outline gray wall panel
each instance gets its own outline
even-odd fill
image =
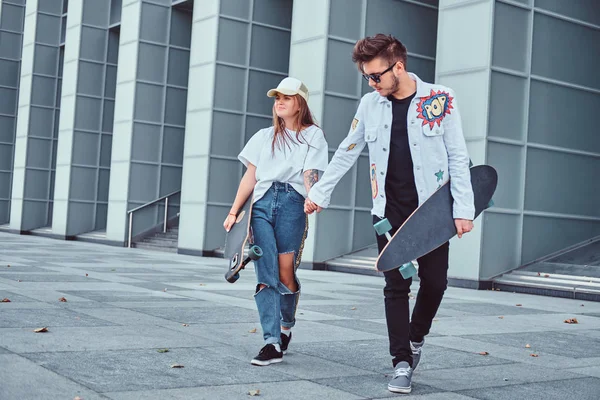
[[[523,40],[529,36],[530,11],[517,7],[497,2],[495,6],[493,48],[493,65],[521,72],[525,72],[527,67],[527,61],[529,57],[528,51],[529,45],[528,40]]]
[[[542,14],[535,13],[534,22],[532,64],[532,74],[544,77],[593,88],[600,89],[600,76],[597,72],[597,63],[600,52],[600,30],[576,24]],[[569,49],[569,54],[576,54],[576,57],[561,57],[562,62],[557,62],[556,49]]]
[[[250,2],[246,0],[220,0],[220,13],[223,15],[245,19],[248,19],[250,15]]]
[[[539,149],[529,148],[527,154],[527,167],[525,187],[525,206],[526,210],[586,216],[600,218],[600,182],[598,175],[600,168],[600,158],[586,156]]]
[[[487,147],[487,162],[497,168],[500,179],[494,200],[497,207],[517,211],[517,215],[486,213],[486,221],[492,221],[491,226],[484,226],[481,277],[486,278],[505,271],[508,265],[512,268],[596,235],[600,224],[598,180],[594,171],[600,170],[600,140],[594,133],[593,119],[582,116],[593,115],[599,104],[597,91],[600,87],[600,81],[594,69],[594,58],[600,51],[598,30],[567,18],[574,18],[593,23],[593,11],[600,11],[597,2],[564,2],[552,0],[520,1],[535,8],[523,8],[499,1],[495,3],[493,59],[489,114],[489,141]],[[513,234],[522,235],[522,242],[514,244],[514,252],[499,253],[493,242]],[[567,49],[578,57],[557,56],[556,49]],[[558,13],[551,16],[543,10]],[[495,229],[506,232],[499,235]]]
[[[189,51],[192,19],[191,12],[185,8],[164,7],[144,1],[141,10],[141,21],[135,103],[134,108],[134,123],[132,149],[132,160],[146,163],[132,162],[130,173],[129,196],[129,205],[130,209],[181,189],[181,171],[183,160],[184,129],[186,120],[187,100],[187,88],[189,69]],[[134,235],[162,223],[163,215],[158,205],[150,210],[135,214]],[[170,199],[173,216],[179,211],[179,197]],[[152,184],[145,186],[144,182],[149,179],[153,180]],[[162,3],[169,6],[171,1],[166,1]]]
[[[562,0],[535,0],[535,7],[559,14],[597,25],[600,25],[600,3],[595,0],[579,0],[567,2]]]
[[[521,264],[527,263],[556,251],[581,242],[596,236],[600,235],[600,223],[593,221],[589,221],[570,219],[554,218],[531,216],[526,215],[524,218],[523,229],[523,239],[522,246],[523,250]]]
[[[487,164],[491,165],[497,170],[499,178],[497,188],[493,198],[496,207],[517,210],[521,208],[521,200],[523,196],[521,185],[524,175],[524,167],[523,156],[524,150],[522,146],[498,143],[493,142],[488,144],[488,149]]]
[[[520,216],[516,215],[484,213],[483,219],[480,223],[483,227],[482,259],[481,259],[479,275],[481,279],[489,279],[515,268],[519,263],[518,252],[511,250],[520,247],[519,238],[519,230],[521,229]]]
[[[597,133],[597,123],[593,117],[600,108],[600,97],[598,93],[555,85],[540,81],[531,81],[531,100],[529,106],[529,110],[531,117],[529,123],[529,138],[530,142],[595,153],[600,154],[600,137]]]
[[[362,32],[362,1],[355,1],[349,2],[346,0],[331,0],[329,20],[329,35],[336,36],[356,40],[360,39]],[[342,14],[345,18],[339,18]]]
[[[392,34],[400,40],[407,48],[409,52],[420,54],[431,57],[435,57],[436,53],[437,23],[437,9],[434,8],[424,7],[412,3],[395,0],[369,0],[367,4],[366,29],[366,35],[373,35],[377,33],[387,33]],[[341,14],[338,18],[345,18],[345,14]]]
[[[62,17],[62,0],[52,0],[47,2],[40,2],[37,9],[30,9],[36,13],[35,24],[28,26],[28,30],[34,32],[28,47],[30,62],[27,73],[31,75],[31,86],[26,85],[27,91],[21,93],[22,99],[20,106],[29,110],[29,121],[21,124],[21,136],[27,139],[19,143],[24,147],[18,151],[26,156],[20,158],[19,164],[25,167],[19,174],[16,187],[23,188],[23,193],[12,193],[14,200],[22,202],[21,215],[15,215],[15,220],[10,224],[16,229],[26,231],[51,225],[53,202],[54,179],[56,164],[56,145],[58,129],[58,117],[60,113],[60,87],[62,83],[60,64],[64,61],[61,57],[63,52],[59,45],[61,26],[65,21]],[[22,42],[18,34],[18,41],[13,37],[9,37],[7,44],[11,45]],[[4,35],[0,41],[4,43]]]
[[[490,103],[490,109],[488,135],[507,139],[520,140],[524,140],[526,133],[526,110],[525,98],[527,90],[527,80],[524,78],[493,71],[491,78]],[[543,102],[544,100],[536,98],[535,102],[539,101]]]

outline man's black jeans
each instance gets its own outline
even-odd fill
[[[418,274],[421,282],[411,320],[409,320],[409,295],[412,278],[404,279],[397,268],[384,273],[386,284],[384,290],[385,306],[390,348],[390,353],[393,357],[393,366],[402,361],[406,361],[412,366],[412,353],[409,341],[420,342],[429,332],[447,286],[449,244],[448,242],[417,260],[419,265]],[[378,236],[377,240],[379,254],[388,242],[385,236]],[[394,225],[390,234],[395,232],[399,227]],[[379,217],[373,216],[374,223],[379,221]]]

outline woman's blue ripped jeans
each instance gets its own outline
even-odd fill
[[[298,266],[307,230],[308,219],[304,211],[304,197],[294,190],[292,186],[286,183],[274,182],[265,195],[253,205],[251,224],[253,234],[254,244],[258,245],[263,250],[263,256],[254,262],[257,281],[255,299],[259,313],[265,344],[280,343],[280,326],[293,328],[295,321],[295,317],[300,291],[300,284],[295,273]],[[294,277],[299,289],[294,293],[280,281],[279,272],[279,255],[294,252]],[[266,286],[260,290],[261,284]]]

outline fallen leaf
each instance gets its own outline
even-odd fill
[[[157,352],[161,353],[165,353],[169,352],[169,349],[165,348],[161,348],[163,349],[158,349]]]
[[[356,310],[357,308],[356,307],[352,307],[351,310]]]
[[[504,381],[508,381],[508,378],[503,378]]]
[[[117,270],[113,268],[112,270],[111,268],[111,271],[115,271]]]
[[[184,366],[180,364],[173,364],[172,363],[171,368],[184,368]]]
[[[536,354],[530,354],[531,357],[538,357],[538,355]]]
[[[163,292],[166,292],[167,290],[167,288],[163,289]]]
[[[19,278],[17,281],[18,282],[22,282]]]
[[[88,277],[88,273],[86,273],[85,276]]]
[[[202,283],[200,283],[199,286],[206,286],[206,284]]]
[[[438,319],[433,319],[433,322],[438,322]]]
[[[190,325],[188,324],[184,324],[186,323],[182,324],[182,326],[187,327]]]
[[[62,297],[58,299],[60,302],[67,302],[67,299],[64,297]]]
[[[7,266],[9,269],[11,267],[9,263]]]
[[[521,307],[523,305],[521,304],[516,304],[517,307]]]
[[[571,318],[564,321],[564,322],[568,324],[578,324],[578,320],[575,318]]]
[[[250,390],[248,393],[248,395],[252,396],[256,396],[260,395],[260,390],[258,389],[254,389],[256,390]]]
[[[528,344],[527,343],[525,347],[527,348],[529,348],[532,347]]]
[[[545,278],[549,278],[551,276],[549,274],[545,274],[544,276]]]
[[[581,307],[584,307],[584,304],[581,304]]]
[[[490,354],[486,351],[482,351],[484,352],[479,352],[480,355],[484,355],[485,356]]]
[[[48,332],[48,331],[47,327],[41,327],[43,328],[38,328],[34,330],[35,333],[39,333]]]
[[[494,290],[499,291],[500,291],[500,288],[497,288]]]
[[[541,276],[541,273],[539,272],[538,271],[537,276]]]
[[[504,319],[504,316],[500,316],[497,318],[501,319]]]
[[[248,331],[250,333],[256,333],[257,332],[257,328],[254,328]]]
[[[6,303],[7,302],[12,302],[7,298],[5,298],[1,301]]]

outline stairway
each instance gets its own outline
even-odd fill
[[[177,253],[178,245],[178,227],[174,227],[167,230],[167,232],[160,232],[148,237],[144,238],[142,241],[132,244],[132,247],[143,249],[159,251],[173,253]]]
[[[519,268],[494,279],[494,287],[502,290],[533,294],[593,301],[600,301],[600,238],[596,238],[544,259]]]

